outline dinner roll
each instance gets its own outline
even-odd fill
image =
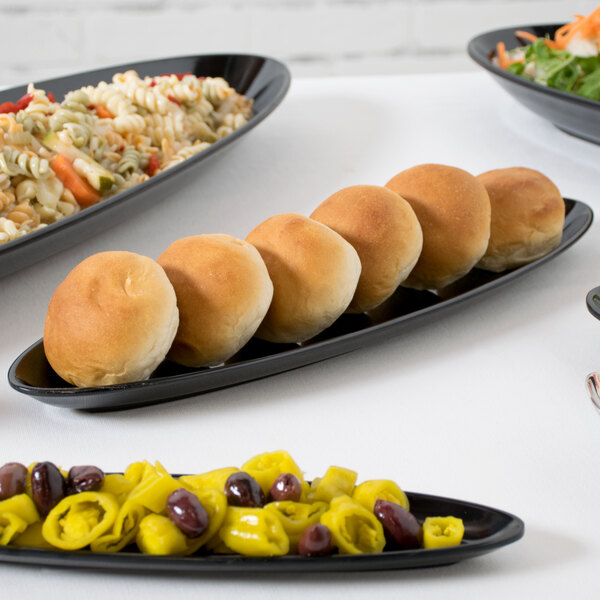
[[[415,213],[408,202],[388,188],[372,185],[355,185],[338,191],[318,206],[310,216],[338,233],[356,249],[361,262],[362,268],[356,291],[347,311],[357,313],[369,311],[384,302],[407,277],[415,265],[421,252],[423,241],[422,231]]]
[[[246,239],[258,249],[266,264],[274,286],[273,300],[265,318],[256,333],[257,337],[273,342],[290,343],[306,341],[328,327],[345,311],[355,292],[361,269],[360,259],[355,249],[338,234],[323,224],[298,214],[280,214],[266,220],[249,233]]]
[[[455,167],[437,164],[423,164],[408,169],[396,175],[385,185],[410,203],[417,216],[423,231],[423,248],[416,265],[403,285],[418,289],[438,289],[446,286],[465,275],[473,268],[486,251],[490,233],[490,201],[485,188],[479,180],[464,170]]]
[[[131,252],[109,251],[90,256],[73,269],[55,291],[50,301],[45,323],[43,344],[47,359],[54,370],[65,380],[79,387],[98,386],[143,380],[148,377],[164,358],[173,340],[178,324],[178,312],[174,290],[163,270],[153,259]]]
[[[491,233],[488,248],[477,266],[490,271],[499,272],[525,264],[541,257],[558,247],[561,241],[565,216],[565,208],[564,201],[558,189],[552,181],[536,170],[520,167],[514,167],[488,171],[477,177],[486,188],[491,202]]]
[[[158,263],[163,267],[175,290],[180,314],[180,324],[172,347],[168,354],[170,360],[187,366],[196,367],[216,365],[228,359],[247,343],[262,320],[271,302],[273,287],[265,265],[259,253],[251,244],[226,234],[203,234],[180,239],[172,243],[158,258]]]

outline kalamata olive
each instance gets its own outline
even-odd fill
[[[290,473],[283,473],[277,477],[270,490],[270,498],[274,501],[291,501],[298,502],[300,499],[302,491],[302,486],[300,480],[294,475]]]
[[[240,471],[230,475],[225,483],[224,490],[229,505],[233,506],[252,507],[263,507],[265,503],[264,493],[255,479],[247,473]]]
[[[167,513],[171,521],[189,538],[195,538],[200,536],[207,530],[209,523],[209,517],[207,511],[201,503],[196,495],[183,488],[179,488],[170,494],[167,500]]]
[[[306,528],[299,539],[298,548],[298,554],[305,556],[325,556],[331,554],[333,550],[332,537],[331,533],[328,527],[320,523],[316,523]]]
[[[103,471],[97,467],[89,465],[83,466],[74,466],[69,470],[67,482],[67,490],[68,494],[73,494],[88,491],[96,491],[101,487],[104,477]]]
[[[35,465],[31,473],[31,486],[32,496],[37,508],[41,515],[45,517],[50,511],[65,495],[66,487],[64,478],[59,469],[52,462],[43,462]]]
[[[24,492],[26,487],[28,471],[26,467],[20,463],[13,462],[7,463],[0,468],[0,500],[3,500]]]
[[[421,528],[414,515],[403,507],[395,503],[379,499],[375,502],[374,509],[374,513],[383,526],[387,544],[391,547],[396,548],[419,548],[421,544]]]

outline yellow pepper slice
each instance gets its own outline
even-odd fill
[[[240,470],[232,466],[214,470],[205,473],[194,475],[186,475],[179,477],[178,481],[191,491],[197,489],[208,487],[211,487],[223,491],[225,486],[225,483],[230,475],[239,471]]]
[[[12,513],[22,518],[28,525],[36,522],[40,520],[40,517],[34,502],[26,493],[22,493],[7,499],[0,501],[0,515],[7,513]]]
[[[362,483],[355,488],[352,494],[352,499],[356,502],[372,512],[374,508],[375,502],[379,499],[395,503],[401,506],[407,510],[410,510],[409,500],[406,495],[395,482],[388,480],[370,480]]]
[[[217,532],[217,534],[207,541],[206,546],[205,546],[207,550],[215,554],[235,554],[234,551],[227,547]]]
[[[139,529],[136,538],[137,545],[141,552],[146,554],[161,555],[182,555],[187,553],[186,537],[168,517],[164,515],[154,514],[149,514],[140,521]]]
[[[287,554],[289,550],[289,539],[279,518],[271,512],[263,508],[253,508],[228,506],[224,522],[219,532],[219,536],[226,546],[235,552],[247,556],[278,556]]]
[[[143,478],[145,473],[149,471],[153,472],[155,468],[146,461],[140,461],[129,464],[123,475],[128,480],[135,484],[139,484]]]
[[[56,550],[56,548],[50,544],[43,538],[42,531],[43,522],[39,521],[27,527],[27,528],[24,532],[19,534],[11,540],[11,545],[16,547],[31,548],[36,548],[50,550]]]
[[[252,476],[259,484],[265,496],[267,496],[276,478],[283,473],[290,473],[296,476],[302,484],[304,480],[303,473],[289,453],[283,450],[279,450],[260,454],[250,459],[243,464],[241,470]]]
[[[321,517],[328,509],[328,504],[324,502],[307,503],[288,501],[281,501],[268,503],[264,508],[274,514],[280,519],[284,529],[290,541],[290,551],[295,552],[300,538],[305,529],[311,525],[319,522]]]
[[[26,493],[22,493],[7,499],[0,501],[0,546],[8,545],[17,536],[25,531],[29,525],[38,522],[40,518],[34,502]]]
[[[341,554],[356,554],[381,552],[385,545],[385,537],[382,525],[373,513],[355,502],[349,496],[338,496],[332,500],[329,510],[322,515],[321,522],[330,529],[334,542]]]
[[[42,535],[47,542],[56,547],[65,550],[77,550],[85,547],[108,530],[113,524],[118,514],[119,506],[114,496],[104,493],[87,491],[65,497],[53,508],[47,516],[42,527]]]
[[[357,473],[349,469],[336,466],[330,466],[322,478],[315,478],[311,484],[311,489],[308,496],[309,501],[320,501],[329,502],[334,498],[338,496],[351,496],[354,488],[357,477]]]
[[[133,481],[120,474],[105,474],[101,487],[98,491],[105,493],[109,493],[116,497],[119,504],[123,504],[136,485]]]
[[[0,515],[0,546],[5,546],[9,544],[14,537],[26,530],[28,525],[24,519],[13,513],[4,513]]]
[[[455,546],[460,544],[464,535],[464,525],[462,519],[450,516],[444,517],[427,517],[423,524],[423,546],[428,549]]]
[[[162,512],[166,507],[167,498],[170,494],[181,486],[171,475],[161,469],[155,469],[154,472],[147,473],[127,498],[128,501],[134,502],[148,508],[151,512],[158,513]]]
[[[133,542],[137,534],[140,522],[148,514],[148,510],[144,507],[134,502],[126,501],[120,508],[116,519],[111,531],[99,537],[91,542],[91,550],[94,552],[118,552],[128,545]]]

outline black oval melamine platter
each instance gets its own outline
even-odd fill
[[[78,568],[114,572],[172,573],[200,574],[207,573],[214,575],[233,572],[246,573],[308,572],[365,571],[393,570],[447,565],[488,553],[519,540],[524,535],[524,524],[521,519],[509,513],[485,506],[437,496],[407,492],[412,512],[420,522],[428,516],[453,516],[463,519],[465,530],[463,542],[458,546],[436,549],[401,550],[370,554],[317,557],[288,556],[268,558],[251,558],[238,555],[218,555],[198,554],[186,557],[144,555],[134,550],[110,554],[93,553],[88,551],[66,552],[24,548],[0,547],[0,562],[49,567]]]
[[[291,77],[288,68],[279,61],[263,56],[239,54],[217,54],[178,57],[119,65],[57,78],[35,82],[36,87],[52,93],[59,100],[69,91],[88,85],[95,85],[101,81],[111,81],[114,74],[132,69],[137,71],[140,77],[172,73],[190,72],[198,76],[223,77],[238,91],[253,99],[253,114],[247,124],[213,144],[201,152],[133,187],[62,220],[12,241],[0,245],[0,277],[19,270],[89,238],[93,234],[100,232],[139,212],[153,203],[163,199],[176,190],[179,182],[190,173],[189,169],[205,164],[240,140],[270,114],[281,103],[289,88]],[[26,85],[0,91],[0,102],[15,101],[26,92]]]
[[[69,385],[54,372],[45,357],[42,339],[20,354],[9,369],[8,377],[10,385],[16,390],[47,404],[67,408],[100,411],[125,409],[169,401],[239,384],[297,368],[352,351],[358,348],[396,335],[409,326],[423,320],[432,319],[461,303],[502,286],[548,262],[576,242],[589,228],[593,219],[592,209],[582,202],[565,199],[566,217],[560,246],[549,254],[527,265],[502,273],[496,273],[475,269],[462,279],[437,293],[399,288],[392,298],[371,314],[343,315],[328,329],[315,338],[301,345],[279,345],[252,339],[237,355],[221,366],[202,369],[191,369],[165,361],[146,381],[100,387],[78,388]]]
[[[523,46],[524,42],[515,36],[515,31],[522,30],[532,33],[538,37],[543,37],[547,34],[552,37],[559,24],[521,26],[491,31],[479,35],[468,42],[467,51],[472,59],[491,74],[500,85],[520,103],[538,115],[548,120],[558,128],[570,134],[594,143],[600,143],[600,102],[533,82],[500,68],[491,61],[498,42],[504,42],[507,49]]]

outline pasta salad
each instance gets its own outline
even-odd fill
[[[115,74],[110,83],[102,81],[95,86],[86,86],[66,94],[61,103],[52,94],[30,84],[25,95],[19,101],[0,103],[0,244],[11,241],[74,214],[115,194],[132,187],[196,154],[245,124],[251,116],[252,101],[238,92],[222,77],[198,77],[190,73],[176,73],[141,78],[134,70]]]

